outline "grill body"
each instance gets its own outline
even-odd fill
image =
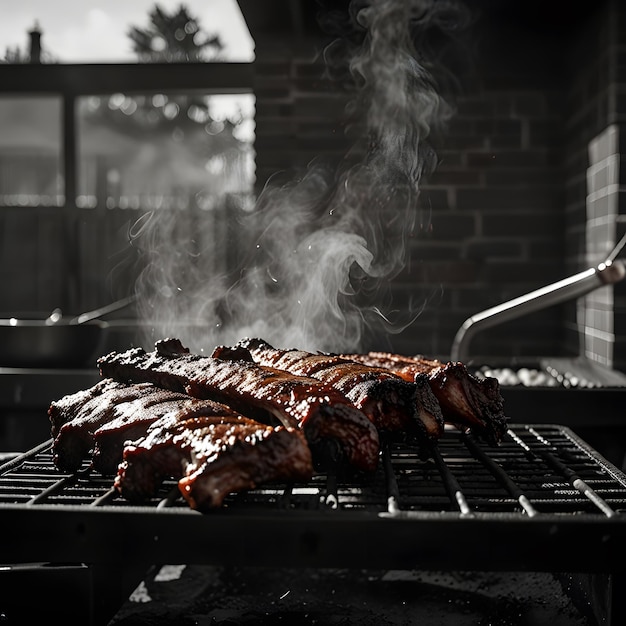
[[[387,442],[383,447],[377,472],[367,477],[344,476],[339,472],[319,473],[309,483],[272,485],[228,496],[222,508],[204,515],[188,508],[173,481],[164,483],[159,494],[142,506],[130,505],[112,489],[112,478],[91,472],[86,459],[84,467],[74,474],[61,474],[52,463],[51,442],[46,442],[0,467],[0,514],[8,531],[0,534],[0,552],[5,563],[87,563],[97,571],[135,568],[139,572],[158,562],[236,566],[556,572],[577,572],[593,587],[599,575],[615,590],[623,583],[626,548],[626,476],[565,426],[546,424],[512,424],[503,444],[494,449],[456,430],[448,430],[426,460],[409,443]],[[615,625],[621,609],[608,593],[605,611]]]

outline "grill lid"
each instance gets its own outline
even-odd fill
[[[175,481],[167,481],[157,496],[142,506],[128,504],[112,487],[112,478],[98,475],[86,465],[74,474],[61,474],[52,463],[51,442],[46,442],[0,467],[0,514],[11,531],[0,534],[0,547],[5,562],[49,561],[107,563],[117,562],[176,563],[345,567],[560,571],[609,571],[624,568],[619,555],[626,547],[626,477],[565,426],[513,424],[501,445],[495,449],[455,430],[447,430],[427,461],[420,458],[416,449],[405,443],[392,442],[384,444],[378,469],[372,477],[358,480],[335,473],[317,474],[309,483],[271,485],[226,497],[223,508],[205,515],[191,510],[179,494]]]

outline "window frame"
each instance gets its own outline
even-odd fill
[[[65,206],[76,208],[78,167],[76,102],[78,97],[116,93],[137,94],[154,92],[166,94],[200,92],[208,95],[254,93],[254,75],[252,62],[183,62],[176,63],[36,64],[0,64],[0,96],[51,95],[60,96],[62,101],[62,139],[61,143]]]

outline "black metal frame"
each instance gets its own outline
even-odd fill
[[[577,589],[602,589],[602,602],[593,597],[598,624],[622,624],[625,609],[619,595],[626,581],[626,476],[565,427],[550,425],[513,425],[503,445],[495,450],[457,431],[447,432],[429,460],[418,459],[414,449],[403,444],[385,445],[377,473],[367,480],[356,481],[330,472],[317,475],[310,484],[272,486],[229,496],[223,508],[207,514],[192,511],[180,497],[174,481],[167,482],[157,496],[143,506],[129,505],[111,487],[111,478],[91,474],[87,464],[76,474],[59,474],[51,463],[50,441],[0,467],[0,516],[8,532],[0,534],[0,551],[5,562],[88,563],[97,579],[100,572],[128,571],[146,572],[151,565],[176,563],[243,566],[404,569],[467,571],[569,572],[574,574]],[[109,608],[114,611],[131,590],[123,586],[117,599],[107,590]]]

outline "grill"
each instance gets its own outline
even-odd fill
[[[9,532],[0,534],[1,551],[5,563],[77,563],[109,568],[135,566],[143,571],[156,562],[240,566],[556,572],[583,572],[586,576],[607,575],[614,586],[622,583],[626,545],[626,476],[565,426],[546,424],[512,424],[501,446],[493,448],[455,430],[447,430],[428,459],[420,458],[415,448],[405,443],[385,443],[376,475],[362,481],[333,472],[319,473],[307,484],[274,485],[228,496],[222,509],[204,515],[188,508],[173,481],[165,482],[157,496],[143,506],[129,504],[112,490],[112,479],[91,472],[87,464],[74,474],[60,473],[52,463],[51,442],[46,442],[0,466],[0,513]],[[615,616],[622,608],[609,606]]]

